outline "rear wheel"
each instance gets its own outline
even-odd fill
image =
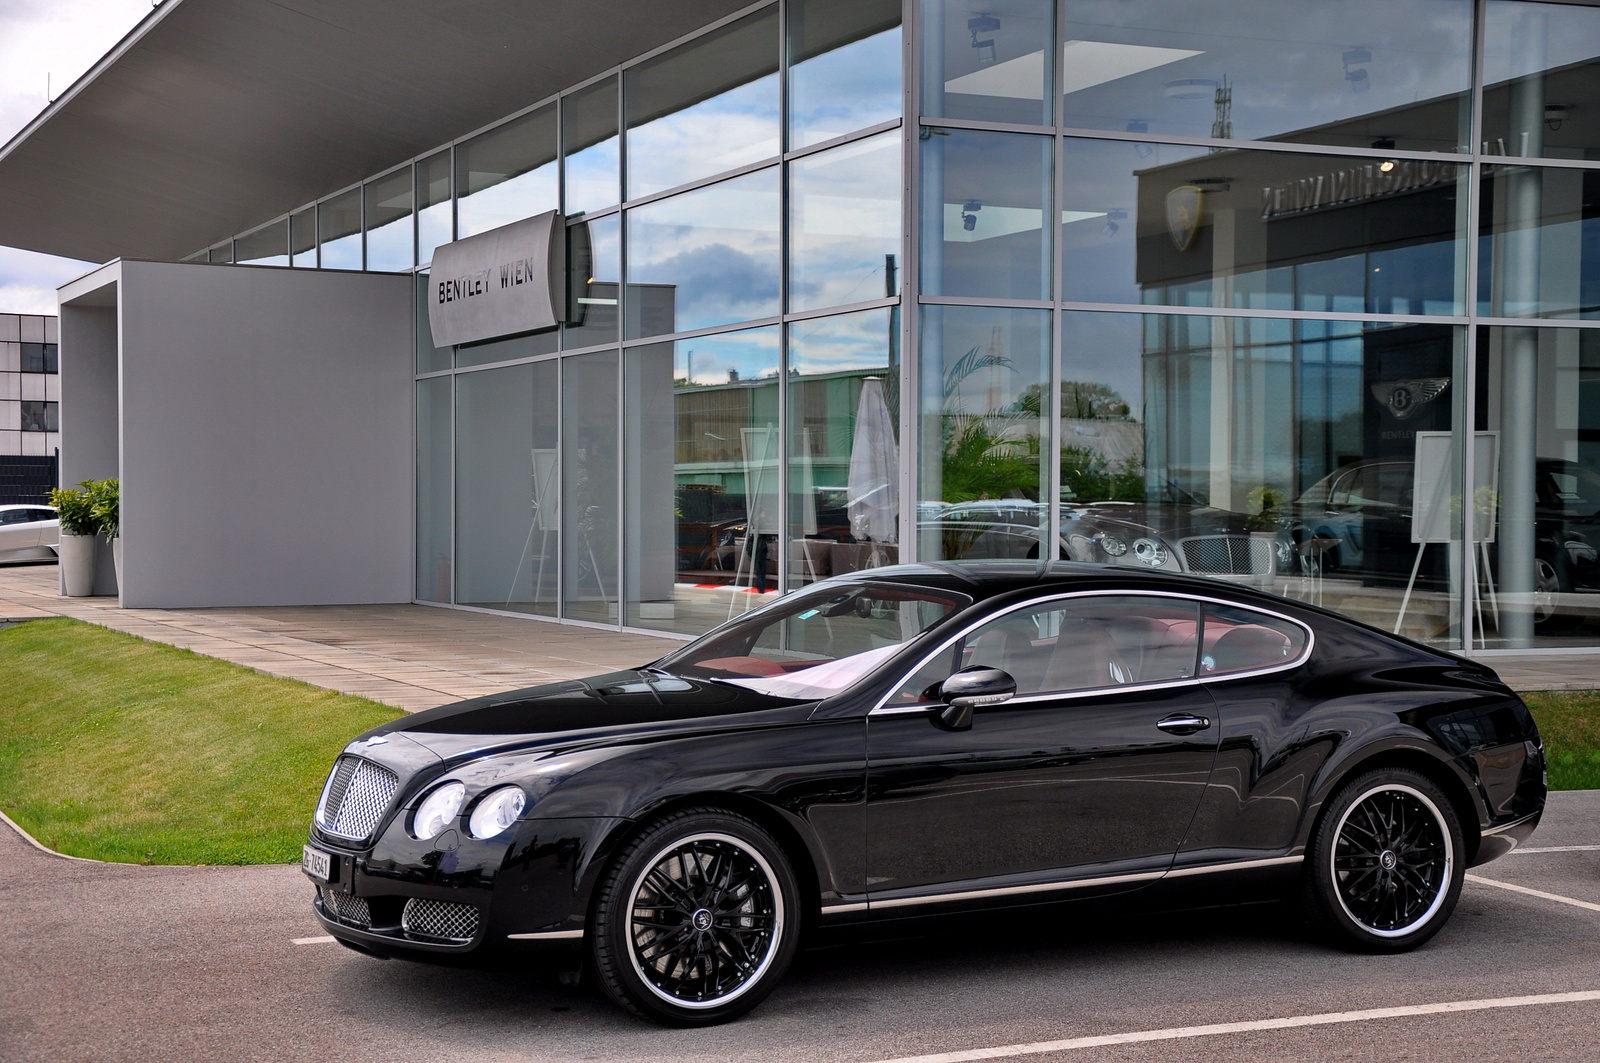
[[[1378,769],[1351,781],[1331,800],[1314,835],[1306,869],[1304,902],[1309,914],[1343,946],[1370,952],[1401,952],[1418,946],[1438,932],[1455,908],[1464,876],[1462,832],[1453,806],[1435,784],[1419,773],[1404,769]]]
[[[691,809],[668,816],[647,828],[618,854],[600,882],[590,943],[600,984],[611,998],[634,1013],[676,1025],[707,1025],[736,1018],[754,1008],[777,984],[793,959],[801,920],[796,882],[781,848],[760,826],[742,816],[715,809]]]

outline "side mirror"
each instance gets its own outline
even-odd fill
[[[1003,703],[1016,693],[1016,683],[1013,677],[1003,670],[984,666],[974,666],[956,673],[947,678],[939,688],[939,699],[946,704],[936,713],[935,722],[941,728],[954,731],[969,730],[972,726],[974,707]]]

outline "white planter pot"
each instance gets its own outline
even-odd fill
[[[63,530],[60,534],[58,549],[64,593],[68,596],[83,597],[92,595],[95,577],[97,536],[74,535]]]
[[[118,591],[120,595],[123,585],[123,543],[120,537],[110,540],[112,546],[114,567]]]

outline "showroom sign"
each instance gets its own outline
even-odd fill
[[[561,321],[565,302],[564,224],[560,213],[553,211],[440,246],[434,252],[430,276],[429,320],[435,347],[447,347],[552,327]]]

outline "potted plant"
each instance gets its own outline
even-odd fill
[[[90,500],[91,510],[96,522],[98,532],[111,546],[118,589],[121,590],[123,575],[123,551],[120,536],[120,523],[119,480],[115,478],[87,481],[82,484]]]
[[[96,563],[96,545],[99,526],[89,492],[75,488],[53,489],[50,500],[57,512],[60,529],[58,552],[60,560],[63,588],[66,595],[75,597],[90,596],[93,592]]]

